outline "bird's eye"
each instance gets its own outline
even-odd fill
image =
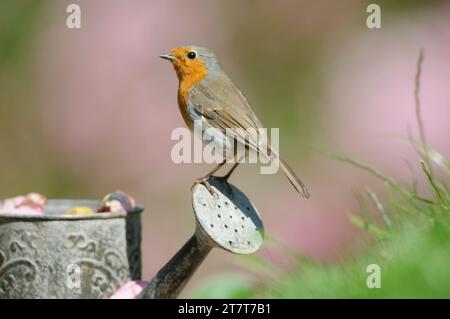
[[[187,53],[187,57],[190,59],[195,59],[197,55],[196,54],[194,51],[191,51]]]

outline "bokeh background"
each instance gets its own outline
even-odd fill
[[[284,242],[314,260],[331,264],[363,249],[365,238],[349,221],[347,213],[358,209],[355,192],[368,186],[376,190],[383,186],[367,174],[318,154],[315,148],[337,151],[375,166],[401,181],[409,182],[414,171],[419,171],[418,157],[405,140],[408,130],[417,137],[413,92],[418,52],[422,46],[425,50],[421,90],[422,112],[429,145],[450,157],[450,89],[450,1],[377,1],[382,10],[382,29],[369,30],[366,26],[368,1],[355,0],[283,1],[177,1],[173,0],[149,1],[61,1],[1,0],[0,8],[0,197],[5,198],[34,191],[56,198],[100,198],[118,188],[134,196],[145,209],[143,217],[143,276],[148,280],[179,249],[194,231],[190,187],[194,179],[211,168],[205,164],[174,164],[170,158],[172,129],[183,126],[176,102],[177,79],[171,66],[157,56],[177,46],[192,43],[209,47],[220,57],[224,68],[246,95],[266,127],[280,127],[281,153],[308,185],[313,197],[309,200],[301,199],[282,175],[260,175],[256,165],[242,165],[230,180],[247,193],[262,214],[267,234]],[[239,258],[215,249],[184,292],[187,297],[203,283],[218,274],[229,273],[251,276],[248,271],[239,266]],[[73,2],[82,6],[82,29],[68,29],[66,7]],[[277,254],[264,249],[258,254],[277,261]]]

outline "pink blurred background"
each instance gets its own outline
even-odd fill
[[[449,158],[450,107],[450,3],[443,1],[424,2],[416,1],[395,5],[388,1],[378,1],[382,9],[382,29],[368,30],[366,23],[366,1],[258,1],[65,1],[5,1],[0,12],[0,169],[0,198],[34,191],[51,197],[100,198],[117,188],[131,194],[146,209],[143,218],[143,277],[148,280],[184,243],[194,231],[190,187],[194,179],[211,168],[205,164],[175,165],[170,158],[170,132],[183,124],[176,102],[177,79],[171,66],[157,56],[178,45],[193,44],[205,45],[217,53],[224,68],[246,95],[266,127],[280,127],[281,153],[308,185],[312,195],[310,200],[301,199],[282,175],[259,175],[257,166],[243,165],[230,181],[247,193],[262,214],[267,234],[281,239],[314,259],[327,262],[342,259],[347,253],[363,248],[364,241],[355,227],[349,222],[347,213],[359,209],[353,192],[367,186],[380,191],[383,184],[364,172],[314,153],[311,148],[325,148],[347,154],[407,183],[413,179],[404,158],[419,172],[418,157],[405,140],[408,127],[418,137],[414,105],[414,79],[418,54],[421,47],[425,48],[421,92],[422,112],[429,144]],[[243,272],[234,262],[239,258],[215,249],[185,291],[186,296],[212,275],[230,271]],[[82,6],[82,29],[66,28],[66,6],[73,2]],[[262,251],[260,255],[270,257],[270,252]]]

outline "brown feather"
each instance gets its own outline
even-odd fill
[[[283,160],[274,152],[268,147],[268,143],[258,130],[254,130],[255,134],[245,134],[249,128],[253,128],[257,129],[262,127],[253,110],[242,93],[237,88],[226,75],[216,77],[214,80],[205,79],[193,87],[190,96],[191,103],[197,107],[197,111],[204,116],[207,122],[214,127],[222,129],[225,132],[227,128],[239,129],[233,131],[238,142],[247,145],[258,152],[278,162],[283,172],[300,195],[306,198],[311,197],[305,185],[284,160]]]

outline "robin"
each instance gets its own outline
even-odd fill
[[[259,130],[262,126],[254,111],[241,92],[223,70],[215,54],[207,48],[192,45],[173,49],[169,54],[160,55],[160,57],[171,62],[176,72],[179,81],[178,94],[178,105],[183,118],[187,126],[193,131],[195,121],[202,121],[202,134],[208,129],[213,131],[213,139],[220,144],[219,148],[229,155],[234,152],[234,142],[243,144],[246,151],[254,152],[278,164],[296,190],[305,198],[310,198],[308,190],[300,179],[288,165],[276,152],[269,147],[266,137]],[[212,194],[213,192],[208,182],[209,178],[227,162],[227,157],[204,176],[196,180],[196,183],[204,184]],[[226,182],[236,168],[240,161],[239,159],[226,175],[222,177]]]

